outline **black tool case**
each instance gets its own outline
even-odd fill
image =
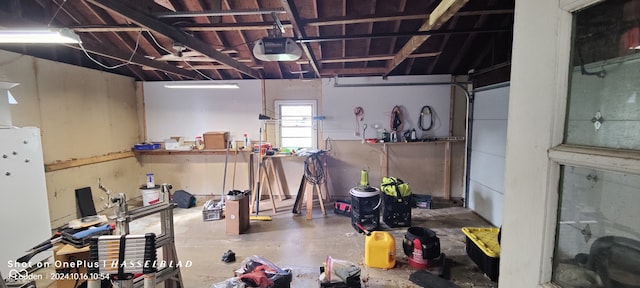
[[[383,201],[384,205],[383,214],[383,219],[384,223],[390,227],[407,227],[411,226],[411,197],[400,197],[383,194]]]

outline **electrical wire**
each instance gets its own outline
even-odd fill
[[[139,41],[141,37],[142,31],[140,31],[136,40],[135,48],[134,49],[131,55],[127,61],[127,62],[112,66],[108,66],[101,63],[90,56],[88,52],[82,44],[83,43],[79,43],[79,45],[86,56],[91,60],[100,66],[106,69],[115,69],[131,64],[131,61],[136,53],[137,50],[139,46]]]
[[[166,52],[170,54],[173,54],[173,52],[165,48],[157,42],[156,38],[155,38],[151,32],[147,30],[147,33],[156,45],[158,47]]]
[[[182,62],[186,64],[188,66],[194,71],[205,78],[209,80],[215,80],[208,76],[192,66],[191,64],[184,60],[184,57],[181,57],[183,61]],[[154,37],[150,31],[147,31],[148,34],[156,45],[161,49],[170,54],[173,54],[173,52],[165,48],[157,42],[156,38]]]
[[[432,129],[434,122],[434,114],[431,107],[427,105],[423,106],[420,112],[419,121],[419,128],[423,131],[428,131]],[[429,115],[430,119],[429,125],[425,128],[424,124],[423,126],[424,118],[425,114]]]
[[[183,59],[183,63],[184,63],[188,66],[194,71],[208,80],[215,80],[211,78],[197,69],[192,66],[191,64],[184,60]]]
[[[307,182],[313,185],[321,184],[325,176],[323,165],[319,157],[320,153],[313,153],[305,159],[304,164],[304,175]],[[313,169],[310,168],[313,167]]]

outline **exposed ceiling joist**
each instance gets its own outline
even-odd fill
[[[247,30],[267,30],[273,28],[273,23],[261,22],[245,22],[243,23],[221,23],[201,24],[197,23],[183,24],[178,23],[178,24],[173,25],[179,28],[186,31],[213,32]],[[150,30],[136,25],[92,25],[90,26],[73,26],[69,28],[77,32],[128,32],[144,30]],[[281,22],[285,28],[291,28],[292,26],[289,21],[281,21]]]
[[[294,0],[281,0],[283,6],[285,10],[291,18],[291,22],[294,28],[296,34],[298,38],[307,38],[306,32],[304,26],[300,20],[300,17]],[[311,47],[306,42],[301,44],[303,50],[313,69],[317,78],[321,75],[319,71],[319,67],[318,62]]]
[[[489,10],[469,11],[458,11],[455,16],[474,16],[487,15],[508,14],[512,14],[514,13],[514,9],[497,9],[493,10]]]
[[[326,76],[330,76],[341,75],[345,76],[354,75],[382,75],[386,71],[386,67],[369,67],[365,68],[338,68],[334,69],[326,68],[321,70],[321,75]]]
[[[82,46],[89,52],[100,56],[125,62],[129,62],[132,64],[143,66],[143,69],[148,68],[154,70],[158,70],[175,75],[192,79],[199,79],[201,78],[197,73],[185,70],[166,63],[152,60],[136,54],[132,56],[130,52],[119,51],[114,49],[111,49],[99,43],[89,40],[83,40]],[[69,45],[67,46],[75,49],[82,50],[81,48],[75,45]]]
[[[185,69],[190,70],[195,70],[193,69],[200,70],[214,70],[223,69],[221,70],[233,69],[229,67],[224,65],[193,65],[191,66],[185,67]],[[264,66],[250,66],[254,69],[264,69]]]
[[[190,48],[233,68],[242,73],[254,78],[260,79],[261,76],[259,72],[249,67],[234,60],[230,57],[214,49],[208,44],[199,39],[192,36],[179,29],[164,23],[138,10],[126,5],[119,1],[113,0],[87,0],[87,1],[100,7],[118,14],[134,22],[139,25],[147,28],[165,36]]]
[[[81,50],[57,45],[0,45],[0,48],[41,58],[110,72],[134,78],[139,81],[175,81],[206,78],[227,80],[257,77],[268,79],[291,79],[335,76],[384,76],[450,74],[463,73],[472,69],[477,71],[495,63],[509,62],[513,30],[515,0],[486,0],[482,1],[444,0],[425,1],[405,0],[140,0],[133,1],[108,0],[4,0],[11,4],[0,5],[0,11],[33,25],[7,22],[7,27],[69,27],[81,37],[94,52],[87,54],[108,67],[120,67],[123,62],[131,64],[119,69],[100,68],[86,57]],[[301,59],[287,62],[260,62],[252,52],[255,41],[274,34],[274,19],[281,18],[284,29],[282,36],[292,38],[304,51]],[[134,49],[137,55],[129,61]],[[269,18],[272,11],[279,16]],[[307,70],[307,74],[293,73]],[[123,7],[129,10],[115,11]]]
[[[306,26],[322,26],[347,24],[370,23],[390,21],[412,20],[419,19],[426,19],[429,14],[424,14],[406,15],[398,13],[397,15],[374,17],[367,18],[360,16],[339,17],[307,20],[302,20]],[[175,26],[187,31],[224,31],[247,30],[264,30],[273,28],[273,23],[269,22],[244,22],[242,23],[215,23],[209,24],[187,23],[176,23]],[[149,30],[135,25],[93,25],[91,26],[76,26],[70,28],[77,32],[127,32],[143,30]],[[492,10],[472,11],[458,12],[455,16],[471,16],[501,14],[509,14],[513,13],[513,9],[502,9],[498,10]],[[281,20],[281,22],[285,28],[292,28],[291,21]]]
[[[181,18],[190,17],[217,16],[240,15],[270,14],[273,13],[285,13],[284,9],[231,9],[227,10],[220,10],[198,11],[187,11],[173,12],[159,13],[153,14],[159,18]]]
[[[315,19],[302,20],[305,25],[310,26],[325,26],[334,25],[357,24],[361,23],[382,22],[391,21],[406,20],[425,19],[430,15],[426,14],[417,14],[409,15],[398,13],[390,15],[374,17],[360,16],[354,16],[338,17]]]
[[[178,68],[172,65],[165,63],[151,60],[139,55],[135,54],[132,55],[130,51],[123,51],[114,49],[87,38],[83,38],[83,42],[81,47],[74,44],[66,44],[67,47],[82,51],[82,46],[88,52],[99,56],[124,62],[128,62],[133,65],[137,65],[155,70],[157,70],[182,77],[192,79],[199,79],[200,77],[197,73]],[[10,27],[15,25],[34,26],[34,23],[28,23],[24,20],[17,18],[10,14],[0,11],[0,26]]]
[[[452,17],[453,17],[458,10],[468,2],[468,0],[443,0],[433,11],[430,15],[428,20],[419,28],[419,31],[437,30]],[[387,71],[383,75],[383,77],[387,77],[391,72],[411,54],[423,44],[431,36],[427,35],[422,36],[413,36],[400,50],[394,57],[387,67]]]
[[[404,37],[432,35],[466,34],[489,33],[498,33],[511,31],[510,28],[486,28],[480,29],[476,28],[472,29],[452,30],[432,30],[409,32],[388,33],[370,34],[337,35],[320,37],[311,37],[295,40],[299,43],[320,42],[337,41],[363,39],[388,38],[397,37]]]
[[[303,23],[308,26],[326,26],[333,25],[356,24],[363,23],[382,22],[393,21],[410,20],[427,19],[430,14],[414,14],[408,15],[405,13],[396,13],[387,15],[374,17],[370,16],[347,16],[326,18],[314,19],[302,19]],[[512,14],[514,10],[512,9],[496,9],[494,10],[464,11],[460,11],[456,13],[456,16],[476,16],[481,15],[504,14]]]
[[[227,23],[205,24],[206,25],[198,24],[176,24],[176,26],[184,30],[189,31],[199,31],[203,32],[212,31],[219,32],[217,31],[257,30],[268,30],[273,29],[273,22],[245,22],[241,23]],[[283,27],[288,28],[293,27],[290,21],[281,20]]]
[[[380,56],[360,57],[349,57],[345,58],[325,59],[320,60],[320,63],[324,64],[329,63],[333,63],[356,62],[379,61],[384,61],[393,59],[394,55],[378,55]],[[440,54],[440,52],[434,52],[430,53],[426,53],[414,54],[408,56],[407,58],[421,58],[432,57],[436,56]]]

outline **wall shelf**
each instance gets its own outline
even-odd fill
[[[217,149],[195,150],[185,150],[187,151],[179,150],[170,150],[159,149],[155,150],[133,150],[133,153],[137,155],[225,155],[228,151],[224,149]],[[229,150],[229,154],[232,155],[236,153],[248,152],[249,151],[237,150]]]
[[[444,144],[444,164],[443,171],[444,169],[443,190],[444,194],[443,198],[450,201],[451,197],[451,143],[456,143],[465,142],[465,137],[457,136],[451,136],[449,137],[441,137],[437,138],[432,141],[408,142],[394,142],[368,143],[371,145],[377,145],[382,144],[382,151],[383,156],[380,160],[381,174],[384,176],[388,176],[388,172],[389,162],[388,158],[390,146],[403,145],[435,144]]]
[[[442,138],[438,138],[434,140],[430,141],[426,141],[406,142],[385,142],[369,143],[365,142],[365,143],[373,145],[379,144],[390,145],[409,145],[424,144],[435,143],[433,144],[444,143],[448,143],[463,142],[465,141],[465,137],[444,137]]]

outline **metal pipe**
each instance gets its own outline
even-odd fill
[[[474,94],[470,94],[467,89],[463,89],[466,95],[467,101],[467,132],[465,144],[465,188],[465,192],[464,207],[469,209],[469,198],[470,170],[470,162],[472,149],[471,145],[473,128],[473,116]]]
[[[129,210],[129,221],[133,221],[153,214],[169,209],[172,209],[174,204],[172,203],[164,202],[166,203],[161,203],[147,206]]]
[[[273,13],[285,13],[286,11],[282,8],[278,9],[239,9],[219,10],[197,11],[184,11],[178,12],[158,13],[153,15],[159,18],[177,18],[190,17],[213,16],[219,16],[242,15],[270,14]]]
[[[337,88],[343,88],[366,87],[376,87],[399,86],[434,86],[451,85],[455,85],[469,84],[473,83],[469,81],[455,82],[414,82],[392,83],[382,83],[360,84],[338,84],[336,80],[333,86]],[[462,89],[466,92],[466,87]],[[468,95],[468,92],[464,93]],[[465,86],[460,86],[463,87]]]
[[[305,43],[318,42],[335,41],[379,38],[402,37],[422,36],[429,35],[442,35],[459,34],[482,33],[492,33],[509,32],[513,30],[509,28],[498,28],[494,29],[469,29],[447,30],[438,30],[420,31],[408,32],[390,33],[368,34],[341,35],[335,36],[308,37],[295,40],[298,43]]]

